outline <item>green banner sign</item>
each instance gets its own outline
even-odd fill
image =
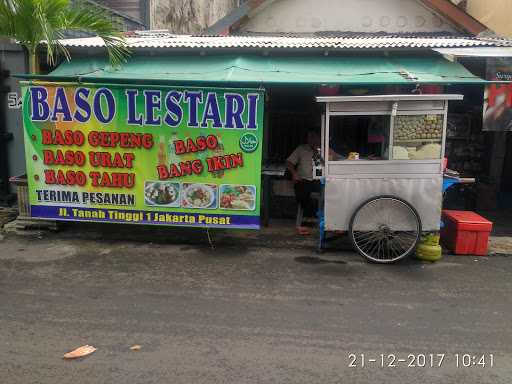
[[[31,216],[59,220],[109,222],[231,228],[259,228],[261,168],[264,96],[261,90],[178,87],[171,87],[32,83],[23,87],[24,100],[23,111],[25,134],[25,147]]]

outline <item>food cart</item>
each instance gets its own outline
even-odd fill
[[[361,255],[372,262],[389,263],[397,261],[412,253],[420,240],[422,232],[439,231],[441,215],[444,153],[448,104],[449,100],[462,100],[463,95],[447,94],[426,95],[325,96],[316,98],[317,102],[324,104],[325,108],[322,118],[321,139],[321,159],[313,162],[315,179],[321,180],[324,192],[320,210],[320,248],[324,247],[326,232],[347,231],[354,247]],[[335,154],[348,153],[344,156]]]

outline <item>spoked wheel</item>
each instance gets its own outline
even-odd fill
[[[421,231],[421,220],[416,210],[405,200],[392,196],[378,196],[365,202],[358,207],[351,219],[349,229],[351,240],[357,252],[370,261],[378,263],[393,263],[410,255],[415,249],[420,239]]]

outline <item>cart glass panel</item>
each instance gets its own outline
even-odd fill
[[[373,115],[369,116],[361,115],[342,115],[331,117],[329,131],[329,143],[331,151],[330,160],[389,160],[390,115]]]
[[[433,160],[441,158],[442,150],[442,139],[443,133],[444,115],[440,114],[417,114],[413,115],[399,115],[394,118],[393,141],[393,147],[392,156],[393,160]]]

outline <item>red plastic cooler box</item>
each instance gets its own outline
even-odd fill
[[[444,245],[458,255],[474,255],[483,256],[487,255],[488,241],[489,235],[492,229],[493,223],[472,211],[442,210],[442,217],[444,226],[441,232],[441,240]]]

